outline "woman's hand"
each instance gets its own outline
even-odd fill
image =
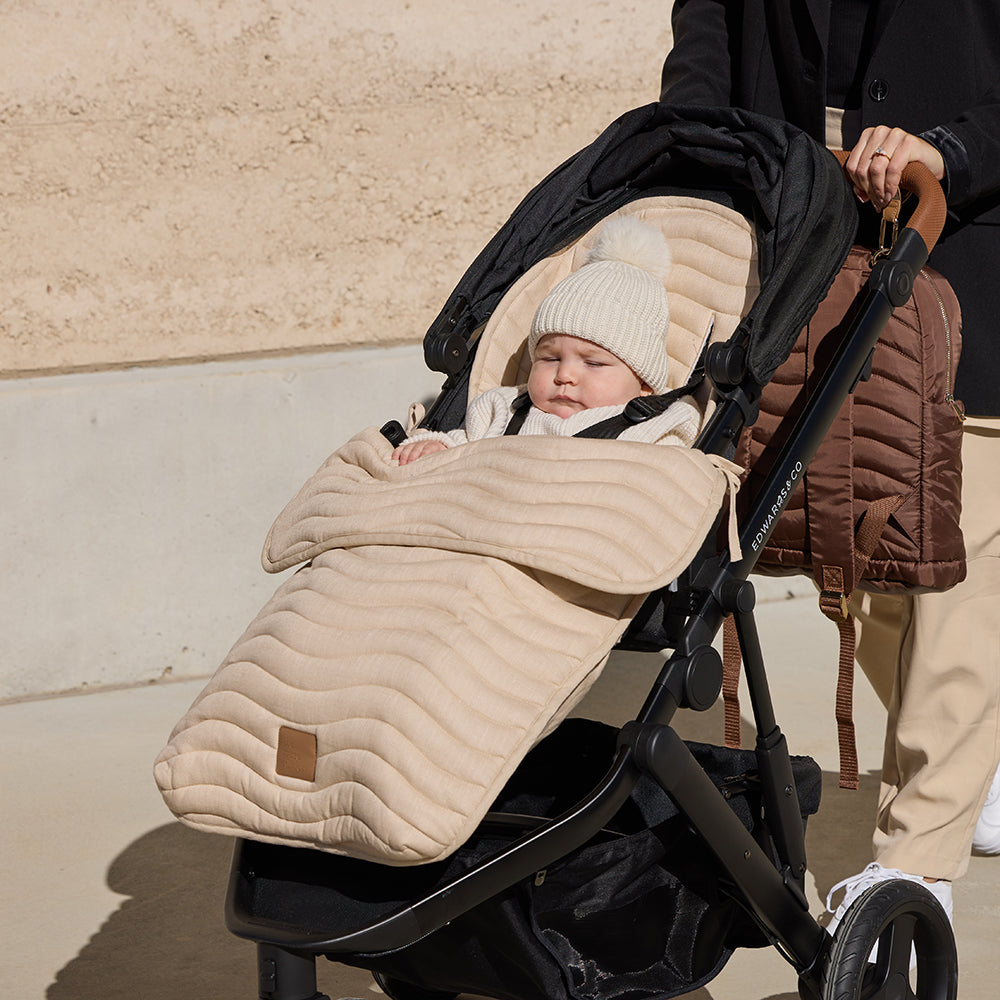
[[[925,165],[938,181],[942,181],[945,176],[944,160],[937,148],[923,139],[901,129],[881,125],[865,129],[850,154],[844,167],[860,201],[870,201],[877,211],[881,211],[897,193],[902,172],[907,165],[913,162],[919,162]]]
[[[397,447],[392,454],[392,459],[397,460],[400,466],[405,465],[423,456],[444,450],[448,447],[443,441],[436,439],[428,439],[405,443]]]

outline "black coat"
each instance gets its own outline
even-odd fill
[[[926,137],[940,149],[945,161],[949,219],[930,263],[952,283],[963,312],[963,348],[956,388],[969,414],[1000,416],[1000,171],[1000,3],[987,0],[881,0],[872,52],[862,87],[862,127],[888,124]],[[664,64],[661,100],[669,103],[734,106],[785,119],[823,142],[829,1],[817,0],[676,0],[672,14],[674,45]]]

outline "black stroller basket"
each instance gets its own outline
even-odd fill
[[[901,902],[872,901],[888,915],[865,924],[872,939],[836,944],[807,911],[804,816],[818,808],[819,772],[812,760],[791,758],[773,712],[754,616],[754,589],[748,578],[759,550],[844,400],[858,382],[891,311],[904,302],[945,221],[941,190],[925,171],[911,170],[904,180],[920,203],[888,256],[879,263],[836,354],[739,528],[742,557],[734,560],[712,533],[674,588],[651,596],[622,643],[627,648],[672,650],[635,720],[619,730],[571,719],[529,754],[474,837],[447,860],[409,868],[388,867],[303,849],[239,841],[225,911],[230,930],[259,944],[260,997],[266,1000],[318,1000],[314,959],[319,955],[372,970],[385,991],[397,1000],[433,1000],[467,991],[509,1000],[647,998],[678,995],[712,978],[736,946],[774,944],[796,970],[803,997],[887,996],[907,974],[910,940],[918,939],[918,997],[954,997],[954,944],[918,885]],[[703,370],[718,404],[696,447],[725,457],[744,426],[755,421],[760,394],[832,282],[854,238],[858,212],[840,165],[827,151],[791,126],[732,109],[686,109],[654,105],[630,112],[533,190],[464,276],[424,342],[428,363],[449,376],[424,425],[445,430],[462,421],[477,335],[508,287],[533,264],[572,241],[610,212],[639,197],[677,190],[733,205],[754,221],[762,290],[730,340],[708,347]],[[735,615],[757,735],[753,752],[689,746],[670,727],[678,708],[708,709],[719,696],[723,665],[712,644],[727,614]],[[866,959],[880,935],[906,939],[869,968]],[[632,964],[618,962],[622,930],[639,956]],[[575,891],[584,880],[593,887],[589,898]]]

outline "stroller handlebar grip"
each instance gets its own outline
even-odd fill
[[[935,245],[943,229],[947,213],[946,199],[941,185],[925,165],[917,162],[912,162],[904,168],[900,182],[901,188],[917,197],[917,203],[905,227],[916,231],[922,239],[929,253]],[[848,150],[834,150],[833,153],[844,167],[850,154]]]

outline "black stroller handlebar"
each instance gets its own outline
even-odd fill
[[[917,199],[917,203],[905,228],[916,231],[923,241],[929,254],[934,247],[942,232],[947,214],[947,206],[945,196],[941,185],[928,168],[921,163],[913,162],[905,167],[901,176],[900,185],[902,189],[914,195]],[[833,150],[834,155],[844,167],[850,154],[848,150]]]

